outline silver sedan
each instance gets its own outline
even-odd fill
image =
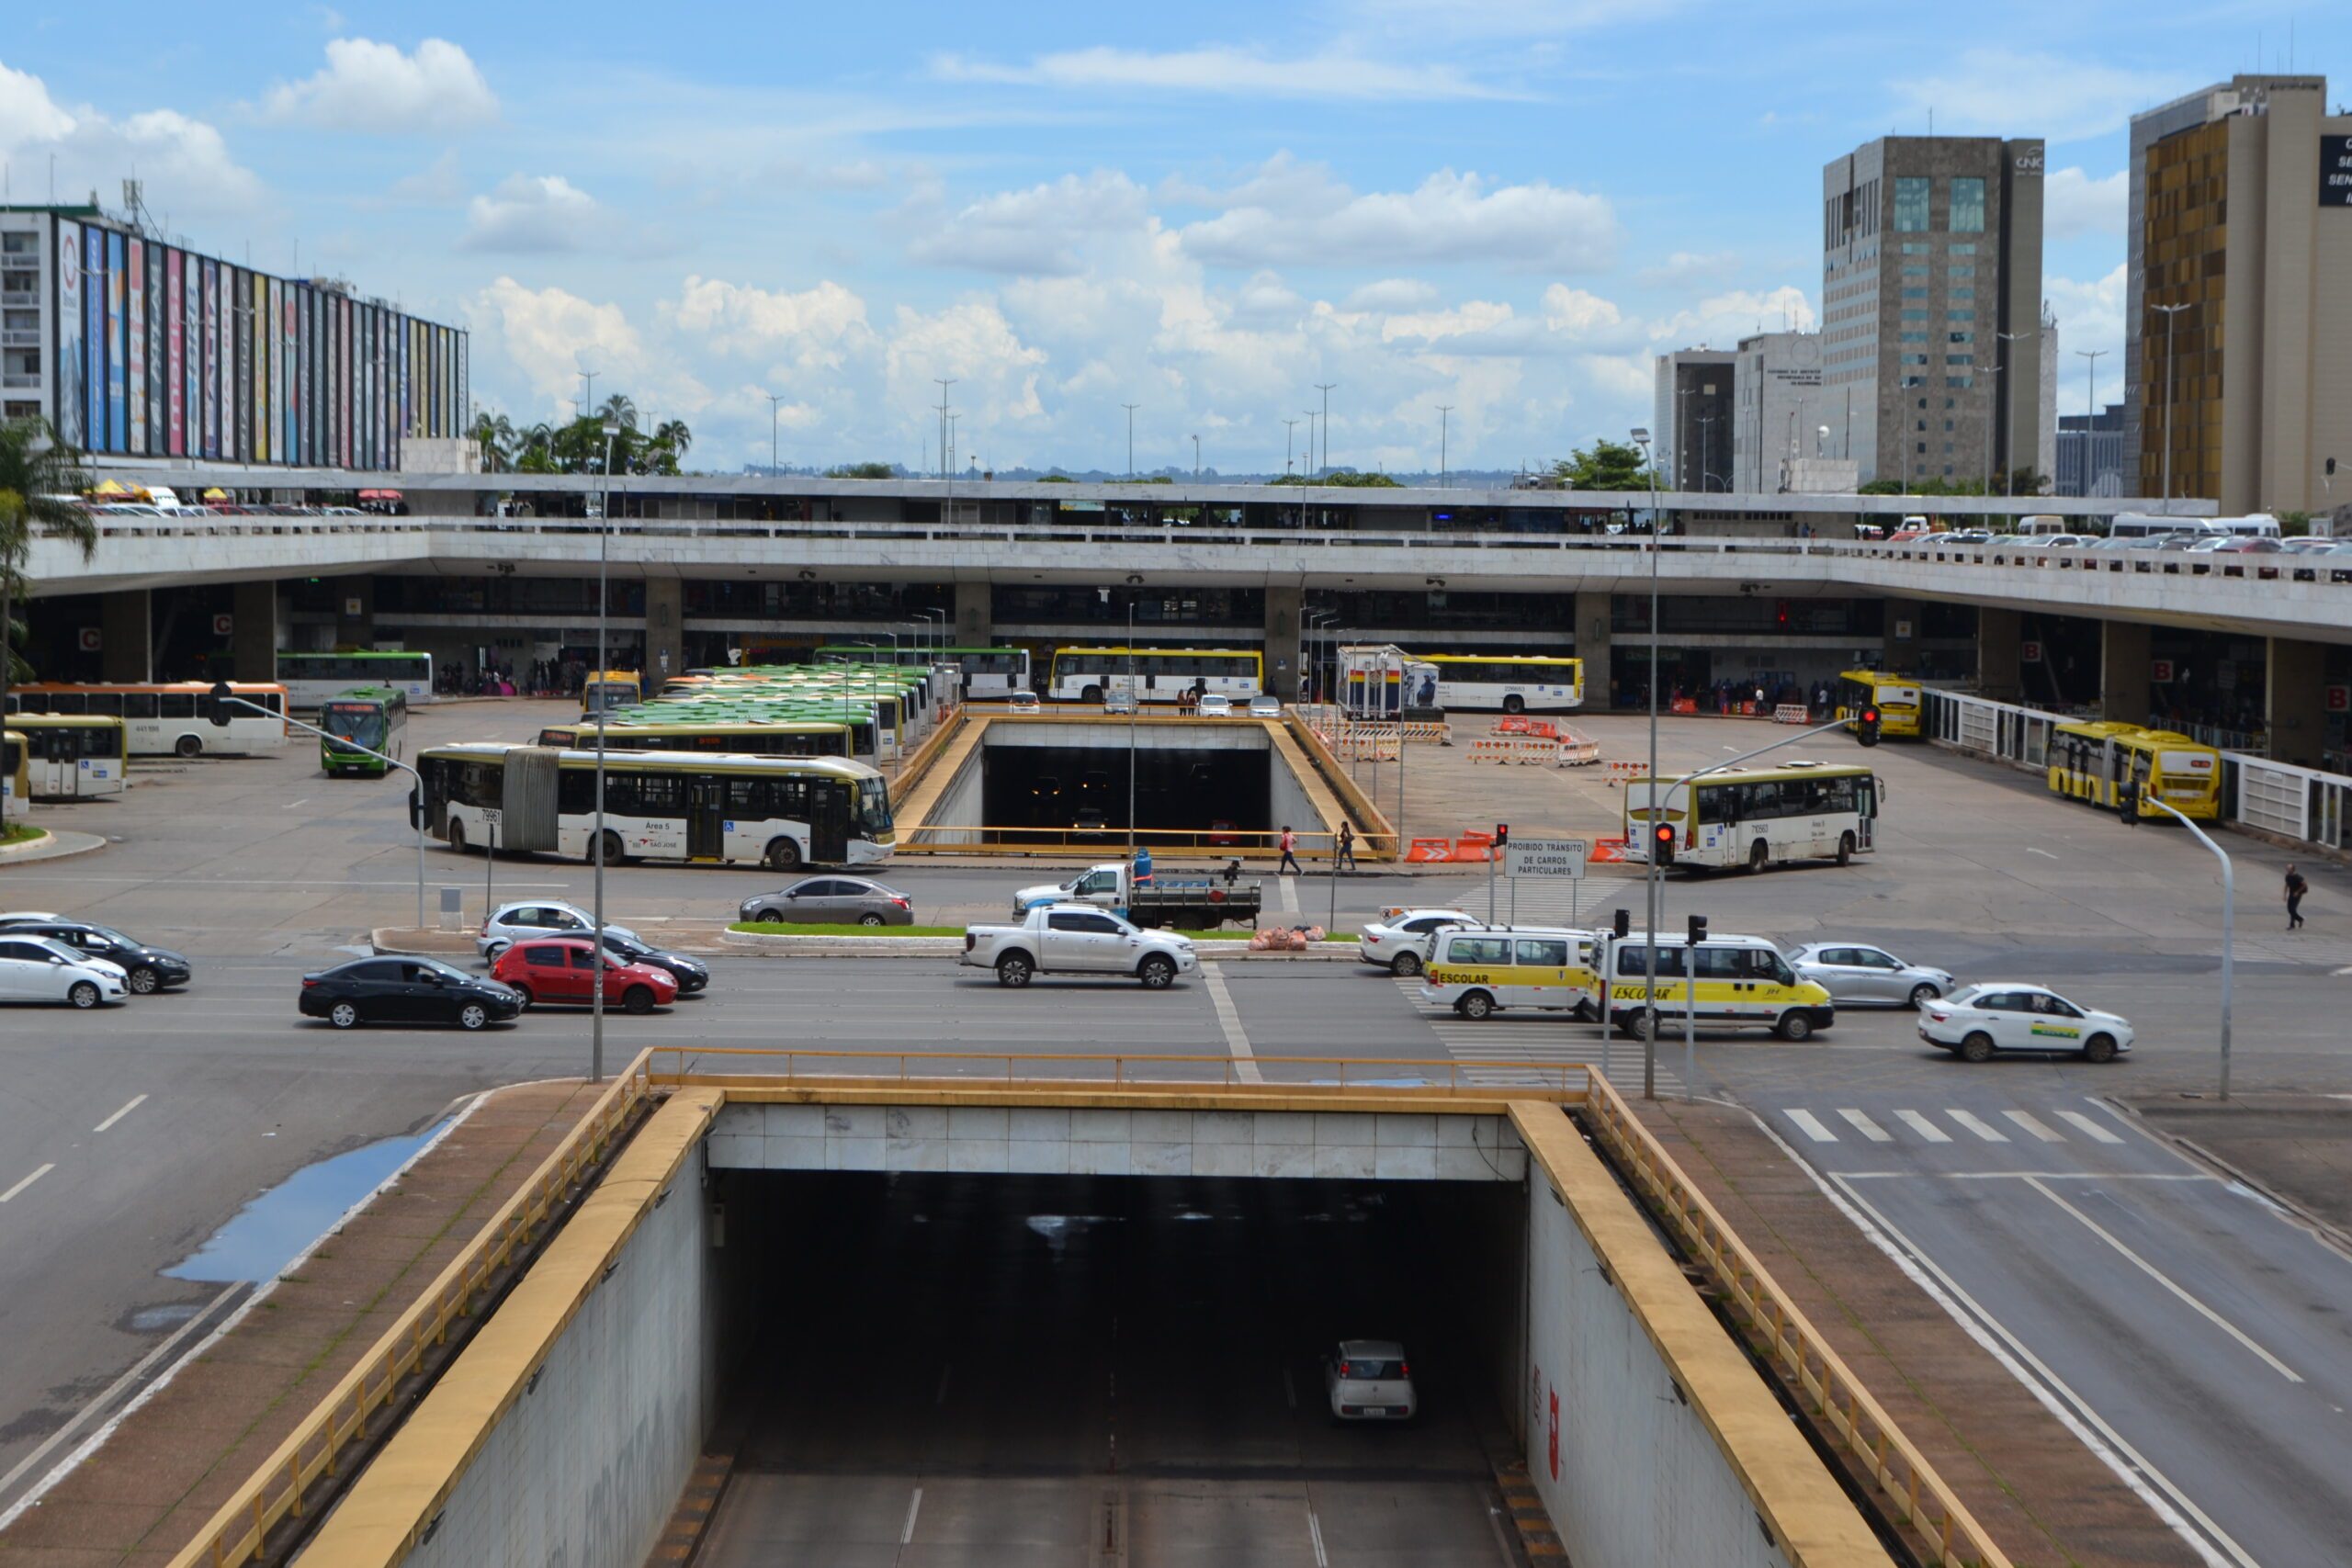
[[[1956,981],[1947,970],[1912,964],[1877,947],[1846,942],[1815,942],[1799,947],[1790,957],[1800,978],[1823,985],[1837,1006],[1917,1007],[1951,992]]]
[[[811,876],[778,891],[746,898],[741,906],[740,918],[747,921],[805,924],[908,925],[913,921],[910,899],[901,892],[868,879],[837,874]]]

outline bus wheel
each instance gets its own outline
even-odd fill
[[[176,756],[183,759],[192,759],[199,755],[202,750],[202,740],[198,736],[192,734],[183,734],[175,739],[174,750]]]
[[[623,845],[620,836],[616,832],[608,829],[603,836],[603,863],[608,867],[620,864],[623,860]],[[596,843],[592,840],[585,859],[593,864],[596,858]]]
[[[1080,698],[1082,703],[1098,705],[1102,701],[1103,690],[1100,685],[1089,684],[1082,688]]]
[[[797,869],[801,863],[800,850],[797,840],[789,838],[778,838],[768,845],[763,858],[768,869],[783,873],[789,873]]]
[[[2083,1055],[2086,1060],[2093,1064],[2103,1064],[2112,1061],[2117,1054],[2116,1043],[2110,1035],[2101,1033],[2093,1036],[2084,1046]]]
[[[1505,695],[1503,702],[1503,711],[1507,714],[1517,716],[1524,711],[1524,699],[1519,694],[1513,694]]]
[[[1855,835],[1849,831],[1841,834],[1836,856],[1837,863],[1841,866],[1849,865],[1855,850]]]
[[[467,835],[462,823],[453,816],[448,821],[447,838],[448,845],[454,852],[464,854],[468,850]]]
[[[1768,843],[1759,838],[1752,846],[1747,861],[1746,870],[1752,874],[1763,872],[1769,863],[1770,854]]]

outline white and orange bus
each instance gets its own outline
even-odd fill
[[[232,694],[269,709],[269,716],[234,709],[226,727],[213,726],[202,713],[209,685],[198,682],[177,682],[89,683],[37,682],[8,690],[6,714],[107,716],[122,719],[130,755],[195,757],[206,751],[229,754],[256,754],[282,750],[288,742],[286,686],[273,682],[231,682]]]

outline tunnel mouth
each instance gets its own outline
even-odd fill
[[[1055,1550],[1121,1531],[1136,1561],[1196,1561],[1203,1541],[1306,1543],[1309,1513],[1333,1561],[1346,1541],[1425,1544],[1415,1562],[1492,1561],[1496,1470],[1520,1454],[1506,1412],[1520,1372],[1515,1318],[1492,1316],[1493,1302],[1517,1303],[1526,1198],[1518,1183],[729,1170],[722,1179],[729,1234],[722,1312],[721,1427],[738,1435],[727,1511],[700,1562],[730,1565],[790,1545],[820,1562],[872,1530],[894,1540],[911,1506],[974,1548]],[[1394,1339],[1403,1344],[1417,1406],[1410,1421],[1334,1418],[1324,1359],[1351,1339]]]

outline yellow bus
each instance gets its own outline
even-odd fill
[[[127,787],[128,742],[124,720],[117,716],[22,713],[10,716],[7,728],[26,739],[28,797],[41,799],[78,799],[120,795]]]
[[[627,671],[591,671],[583,681],[582,695],[584,720],[592,722],[600,708],[609,711],[635,705],[642,701],[642,684],[639,672]]]
[[[2142,798],[2136,813],[2142,818],[2168,819],[2168,814],[2147,803],[2157,798],[2191,819],[2211,821],[2219,818],[2223,771],[2221,752],[2177,732],[2155,730],[2118,721],[2084,721],[2053,726],[2047,754],[2047,784],[2052,793],[2111,809],[2118,807],[2122,786],[2127,781],[2137,784]]]
[[[1645,864],[1651,860],[1653,820],[1671,822],[1677,832],[1663,863],[1700,869],[1744,868],[1758,873],[1772,863],[1804,858],[1833,858],[1839,865],[1872,850],[1883,786],[1870,766],[1793,761],[1773,766],[1719,772],[1685,784],[1638,777],[1626,781],[1623,794],[1626,862]]]
[[[1921,687],[1915,679],[1879,671],[1851,670],[1840,673],[1837,689],[1835,718],[1846,722],[1849,729],[1857,728],[1860,710],[1873,704],[1880,711],[1882,738],[1917,738],[1922,735],[1923,702]]]
[[[846,723],[780,720],[770,722],[750,721],[607,723],[603,730],[606,752],[622,750],[780,756],[853,756],[853,726]],[[597,744],[597,727],[593,723],[543,726],[537,743],[544,747],[594,752]]]
[[[1107,692],[1133,692],[1139,701],[1174,703],[1187,691],[1243,698],[1263,693],[1263,656],[1257,650],[1114,647],[1064,647],[1055,650],[1046,695],[1056,699],[1099,704]]]

